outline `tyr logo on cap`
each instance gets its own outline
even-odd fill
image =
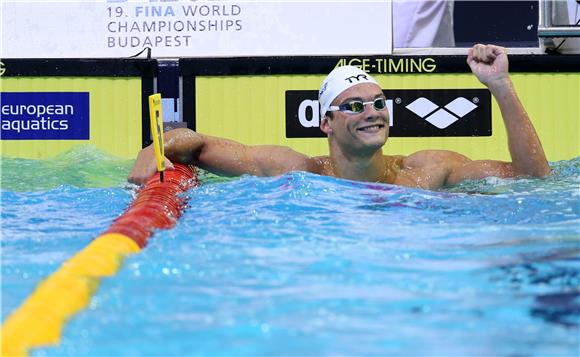
[[[361,80],[361,78],[367,81],[369,80],[367,75],[365,74],[358,74],[360,75],[352,76],[345,78],[345,81],[348,81],[349,83],[353,83],[354,80],[359,81]]]
[[[343,66],[334,68],[323,82],[319,92],[319,100],[321,108],[320,112],[321,120],[325,116],[333,100],[341,93],[351,87],[363,83],[373,83],[378,84],[373,78],[373,77],[359,68],[352,66]]]

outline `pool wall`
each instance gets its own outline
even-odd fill
[[[489,91],[471,74],[463,56],[451,55],[427,56],[303,57],[183,58],[178,60],[132,59],[65,59],[57,60],[3,59],[2,93],[21,92],[40,96],[44,93],[63,92],[90,93],[90,125],[87,139],[69,141],[66,137],[55,139],[16,140],[3,134],[1,142],[2,157],[43,158],[55,156],[77,145],[95,145],[101,150],[123,158],[134,158],[141,147],[150,143],[147,97],[158,91],[164,98],[176,96],[176,116],[182,125],[206,134],[228,138],[248,144],[273,144],[286,145],[310,155],[327,154],[327,142],[318,128],[318,112],[317,91],[326,74],[336,66],[349,64],[358,66],[374,75],[385,91],[393,120],[388,141],[383,152],[387,154],[407,154],[424,149],[446,149],[460,152],[474,159],[509,160],[506,132],[496,102],[490,99]],[[580,55],[518,55],[510,55],[510,72],[521,99],[528,112],[550,161],[565,160],[580,156]],[[410,109],[419,98],[433,107],[432,113],[419,115]],[[173,83],[171,91],[158,85],[162,82]],[[437,113],[444,121],[435,124]],[[170,67],[174,70],[164,72],[159,69]],[[462,107],[453,109],[452,102]],[[174,63],[168,67],[159,63]]]
[[[391,101],[393,122],[390,131],[390,137],[384,148],[386,154],[408,154],[425,149],[446,149],[460,152],[474,159],[510,160],[506,134],[499,109],[494,99],[486,103],[484,96],[490,93],[471,73],[464,56],[377,56],[373,57],[332,58],[218,59],[211,61],[203,59],[183,59],[180,64],[184,85],[184,118],[190,118],[189,126],[203,133],[228,138],[250,144],[276,144],[289,146],[298,151],[313,155],[328,154],[327,142],[316,125],[317,118],[312,108],[317,106],[317,91],[326,74],[338,65],[351,64],[359,66],[374,75]],[[515,87],[539,135],[548,159],[552,161],[571,159],[580,156],[580,56],[511,55],[510,70]],[[422,96],[441,108],[461,96],[478,107],[445,128],[438,129],[422,118],[409,111],[406,106]],[[302,123],[312,127],[302,129]],[[486,109],[491,115],[486,119]]]
[[[40,60],[30,59],[3,59],[3,73],[1,77],[2,107],[2,137],[0,148],[2,157],[37,159],[53,157],[78,145],[94,145],[100,150],[122,158],[134,158],[143,145],[144,137],[149,140],[149,120],[146,99],[152,93],[157,62],[148,60],[107,59],[103,60],[59,59]],[[50,113],[40,116],[30,112],[19,115],[6,115],[10,112],[4,105],[36,105],[40,103],[46,106],[55,105],[55,99],[49,96],[60,95],[59,100],[67,104],[73,96],[79,94],[89,95],[88,118],[80,118],[77,114],[67,118]],[[62,119],[68,120],[68,130],[45,130],[39,125],[38,130],[6,130],[13,121],[27,122],[31,129],[33,120],[45,118],[44,126],[48,126],[47,122]],[[74,128],[75,121],[87,120],[86,128]],[[6,95],[19,93],[21,97],[8,101]],[[86,131],[79,137],[78,129]]]

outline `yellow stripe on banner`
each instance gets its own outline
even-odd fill
[[[285,93],[289,90],[308,90],[317,91],[325,75],[245,75],[241,76],[196,76],[196,128],[200,133],[227,138],[251,145],[273,144],[288,146],[307,155],[328,155],[327,138],[286,138],[286,116]],[[549,161],[568,160],[580,155],[580,73],[515,73],[511,76],[519,95],[538,133]],[[437,149],[457,151],[473,159],[490,159],[510,161],[506,131],[496,100],[492,102],[492,137],[390,137],[383,150],[386,155],[408,155],[420,150]],[[379,74],[374,76],[384,89],[480,89],[486,88],[470,73],[444,74]],[[223,97],[228,97],[229,105],[223,105]]]
[[[89,106],[90,136],[89,140],[0,140],[0,156],[5,157],[36,159],[44,159],[53,157],[69,150],[77,145],[93,145],[100,150],[121,158],[133,159],[141,149],[142,141],[142,106],[141,77],[1,77],[1,92],[88,92],[90,100]]]
[[[125,256],[140,251],[139,246],[130,238],[121,234],[114,233],[101,235],[94,240],[85,248],[63,264],[60,269],[44,280],[22,305],[6,320],[2,327],[2,356],[18,356],[27,355],[30,349],[59,342],[62,328],[67,319],[88,305],[91,297],[97,290],[101,277],[114,275],[119,269]]]

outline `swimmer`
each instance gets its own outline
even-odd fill
[[[468,180],[494,176],[504,178],[523,176],[534,177],[545,177],[551,173],[539,139],[531,122],[516,93],[508,72],[508,57],[505,49],[497,46],[479,44],[468,50],[467,62],[475,76],[488,88],[498,103],[507,132],[511,162],[487,160],[472,160],[461,154],[452,151],[438,150],[423,150],[407,156],[395,155],[383,155],[382,147],[387,142],[389,131],[389,116],[381,88],[370,75],[355,67],[345,66],[334,69],[323,82],[319,94],[321,109],[320,129],[328,136],[329,156],[310,157],[286,147],[269,145],[249,146],[231,140],[204,135],[188,129],[174,129],[165,134],[166,167],[171,170],[172,162],[194,165],[219,175],[236,176],[247,174],[261,176],[274,176],[297,170],[352,180],[393,184],[434,190]],[[149,146],[140,151],[128,180],[133,183],[142,184],[157,171],[153,146]]]

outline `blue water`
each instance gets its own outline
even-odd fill
[[[366,184],[298,172],[272,178],[244,177],[226,180],[203,172],[203,186],[188,192],[190,206],[174,229],[157,232],[144,251],[127,259],[118,275],[103,280],[89,308],[74,317],[65,328],[60,346],[34,350],[34,356],[237,355],[577,355],[580,347],[580,158],[575,159],[551,164],[555,175],[545,180],[477,180],[438,192],[378,184]],[[2,320],[16,308],[40,280],[102,232],[131,200],[135,190],[122,182],[132,163],[103,157],[89,151],[84,165],[64,167],[53,173],[65,182],[28,178],[29,190],[5,177],[8,165],[23,166],[19,160],[2,160]],[[67,179],[65,173],[74,167],[78,175]],[[94,174],[90,183],[82,172]]]

